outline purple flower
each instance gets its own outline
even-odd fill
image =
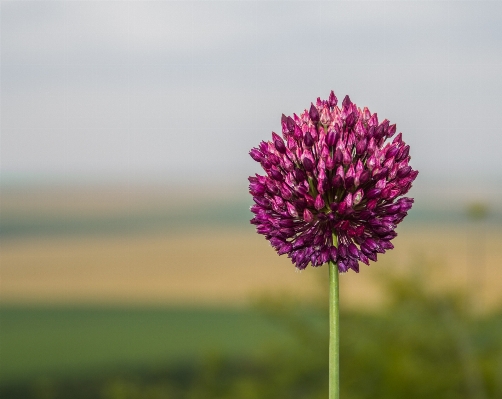
[[[251,157],[261,165],[267,174],[249,177],[249,189],[255,203],[251,209],[255,216],[250,222],[256,226],[258,233],[263,234],[280,255],[287,254],[298,269],[305,269],[310,262],[315,267],[330,261],[336,262],[340,272],[359,271],[359,261],[369,265],[369,260],[377,261],[377,254],[393,248],[391,240],[397,236],[395,230],[413,204],[413,198],[400,197],[408,192],[418,173],[409,166],[409,146],[403,142],[401,132],[392,139],[396,132],[396,125],[384,120],[379,124],[377,114],[371,114],[368,108],[360,109],[346,95],[339,109],[337,97],[331,92],[327,101],[319,99],[299,116],[295,114],[291,117],[281,116],[282,137],[273,132],[272,141],[264,142],[250,151]]]

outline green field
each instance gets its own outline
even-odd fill
[[[136,308],[38,308],[4,307],[0,311],[1,322],[0,337],[1,369],[1,381],[65,374],[91,373],[101,369],[158,364],[171,364],[188,359],[196,359],[212,353],[235,356],[252,356],[257,354],[268,341],[284,340],[284,331],[263,316],[253,311],[204,309]]]
[[[0,332],[2,376],[0,394],[3,399],[92,398],[115,399],[189,399],[200,398],[287,399],[324,398],[327,392],[327,304],[325,298],[307,305],[298,300],[279,298],[264,300],[255,310],[158,308],[42,308],[2,307]],[[481,316],[470,313],[462,295],[432,294],[416,279],[390,277],[384,284],[391,297],[388,308],[370,313],[341,309],[341,396],[348,399],[373,398],[445,399],[502,398],[502,314],[498,312]]]

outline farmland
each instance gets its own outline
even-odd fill
[[[310,268],[302,272],[296,271],[287,258],[277,256],[264,239],[254,233],[252,227],[218,226],[211,228],[202,226],[176,232],[117,235],[42,236],[5,239],[2,243],[2,302],[7,303],[50,304],[146,304],[210,305],[238,306],[249,304],[255,297],[270,292],[284,291],[299,296],[309,296],[319,288],[319,274],[325,272]],[[395,249],[382,256],[379,262],[368,267],[362,265],[360,274],[350,273],[342,277],[342,301],[349,306],[375,306],[384,300],[374,283],[382,274],[394,269],[426,274],[434,287],[462,287],[475,293],[483,309],[497,305],[501,301],[502,271],[502,229],[487,228],[483,241],[470,241],[468,226],[456,225],[421,225],[416,223],[398,228],[399,235],[395,240]],[[413,262],[420,262],[419,268]]]
[[[1,380],[5,384],[21,381],[38,381],[42,378],[61,378],[111,373],[117,370],[157,367],[171,367],[216,353],[226,358],[255,358],[271,343],[294,344],[290,333],[258,310],[268,298],[278,298],[286,303],[308,304],[322,299],[326,289],[326,268],[297,271],[286,257],[278,257],[263,238],[255,234],[248,222],[247,203],[215,200],[203,206],[192,198],[163,201],[161,196],[140,197],[98,193],[56,195],[50,192],[40,192],[35,195],[2,197],[0,334]],[[421,282],[431,296],[458,289],[464,308],[482,317],[498,314],[502,297],[502,229],[498,223],[481,224],[457,219],[443,220],[440,214],[429,219],[411,215],[398,229],[399,236],[394,240],[395,248],[369,267],[362,265],[360,274],[350,272],[341,277],[341,306],[358,330],[368,322],[362,314],[375,314],[375,324],[394,299],[385,286],[390,275],[401,275]],[[495,316],[489,323],[499,323],[501,317]],[[495,327],[486,327],[486,333],[496,331]]]

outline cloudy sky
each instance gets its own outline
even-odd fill
[[[412,148],[412,165],[421,171],[420,179],[445,185],[467,181],[502,182],[502,28],[502,1],[441,1],[245,2],[99,1],[2,1],[1,6],[1,169],[3,182],[27,179],[159,179],[165,181],[240,181],[259,169],[247,154],[250,148],[280,129],[280,114],[300,112],[319,96],[326,97],[332,88],[340,99],[348,93],[353,101],[394,122]]]

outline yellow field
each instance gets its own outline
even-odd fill
[[[298,296],[307,296],[319,289],[322,273],[326,272],[326,267],[298,272],[286,257],[278,257],[262,236],[255,234],[252,226],[243,229],[221,228],[215,230],[195,229],[181,233],[129,236],[82,236],[66,238],[41,237],[4,240],[1,245],[1,301],[11,303],[123,303],[134,304],[147,303],[209,305],[243,305],[264,293],[286,292]],[[468,287],[466,295],[475,295],[474,300],[480,309],[490,309],[502,302],[502,230],[486,230],[480,237],[480,230],[469,233],[469,226],[410,226],[399,227],[399,237],[394,240],[396,248],[381,257],[378,263],[367,267],[363,265],[359,274],[350,272],[341,277],[341,297],[344,305],[370,307],[379,306],[385,298],[375,282],[382,273],[390,270],[425,272],[431,288]]]

